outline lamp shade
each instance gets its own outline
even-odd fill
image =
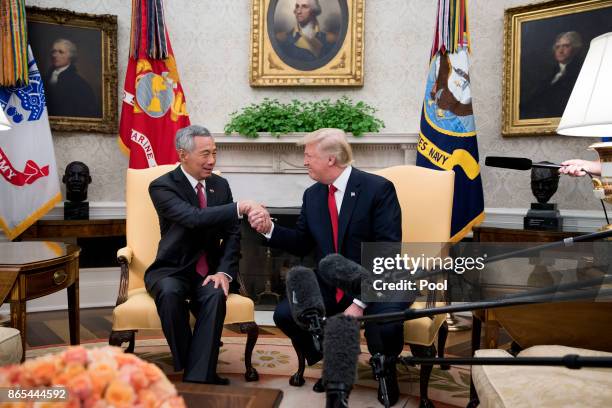
[[[7,130],[9,130],[11,127],[10,123],[3,110],[2,105],[0,105],[0,131]]]
[[[612,105],[610,101],[612,94],[612,32],[596,37],[591,41],[589,50],[573,89],[557,130],[558,134],[570,136],[595,137],[601,137],[612,136]]]

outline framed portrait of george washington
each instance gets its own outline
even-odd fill
[[[116,133],[118,128],[117,71],[117,17],[112,15],[98,15],[79,13],[63,9],[44,9],[36,7],[27,7],[26,11],[29,41],[42,79],[51,129],[59,131],[78,131],[108,133]]]
[[[365,0],[252,0],[250,74],[250,85],[254,87],[276,86],[363,86],[364,30],[364,8]]]
[[[502,106],[502,136],[554,135],[589,48],[590,41],[601,34],[612,31],[612,0],[557,0],[548,2],[513,8],[505,10],[504,43],[503,97]]]

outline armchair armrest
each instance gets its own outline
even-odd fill
[[[129,280],[129,265],[131,262],[133,255],[133,251],[130,247],[126,247],[122,248],[117,251],[117,260],[121,268],[121,272],[119,290],[116,305],[119,305],[123,303],[127,300],[127,295]]]
[[[120,265],[124,262],[128,264],[128,266],[131,262],[133,255],[133,251],[129,246],[128,248],[127,246],[122,248],[117,251],[117,260]]]

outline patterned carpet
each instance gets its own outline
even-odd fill
[[[307,384],[302,388],[289,387],[287,379],[297,368],[297,359],[288,339],[275,327],[260,327],[260,336],[253,355],[253,363],[262,377],[258,383],[245,383],[242,374],[244,370],[244,348],[245,338],[236,327],[224,327],[223,336],[224,345],[220,354],[218,371],[230,377],[234,385],[279,388],[285,392],[282,407],[310,407],[324,404],[324,396],[312,393],[311,386],[321,374],[322,365],[318,364],[306,370]],[[27,359],[58,351],[67,345],[69,337],[66,312],[29,313],[27,325]],[[446,372],[434,367],[429,386],[430,397],[438,408],[465,406],[468,398],[470,377],[469,368],[454,366]],[[90,348],[106,344],[112,323],[112,308],[82,309],[80,318],[81,328],[81,342]],[[137,333],[136,354],[148,361],[156,363],[168,374],[173,373],[171,356],[161,331],[148,331]],[[376,383],[372,378],[371,370],[367,362],[370,357],[362,340],[362,353],[359,359],[358,382],[351,395],[351,406],[362,407],[380,406],[376,400]],[[399,407],[418,407],[418,368],[399,366],[398,371],[402,397]],[[446,350],[446,356],[470,356],[470,331],[450,332]],[[410,353],[407,345],[403,354]],[[501,342],[508,341],[505,335]],[[321,404],[316,403],[317,399],[321,399]]]

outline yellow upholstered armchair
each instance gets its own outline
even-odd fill
[[[454,171],[438,171],[410,165],[388,167],[375,173],[386,178],[394,184],[402,212],[402,241],[409,243],[443,243],[448,242],[450,238],[454,185]],[[413,355],[420,357],[436,357],[436,348],[433,341],[438,337],[437,357],[443,357],[448,330],[445,313],[430,317],[425,317],[404,322],[404,342],[409,344]],[[428,400],[428,384],[433,365],[422,365],[420,372],[420,395],[422,400]],[[427,305],[423,302],[414,302],[412,308],[423,308]],[[447,370],[449,367],[445,365],[440,367]]]
[[[117,255],[121,268],[121,276],[119,292],[113,315],[113,325],[109,340],[110,345],[121,346],[124,342],[128,342],[127,352],[134,352],[135,334],[137,330],[154,329],[161,330],[161,324],[153,298],[147,292],[144,286],[144,274],[147,267],[154,261],[160,237],[158,217],[148,192],[149,184],[158,177],[174,169],[177,165],[164,165],[142,170],[128,169],[126,180],[126,230],[127,246],[119,250]],[[252,367],[251,360],[252,352],[258,337],[259,330],[254,318],[254,303],[244,292],[240,275],[237,275],[242,294],[231,294],[227,297],[225,324],[238,324],[242,333],[247,333],[245,353],[246,381],[258,381],[258,372]],[[192,325],[195,320],[192,315]]]

